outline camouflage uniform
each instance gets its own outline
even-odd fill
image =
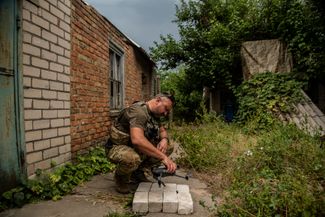
[[[151,113],[147,106],[144,102],[138,102],[121,111],[120,115],[118,117],[114,126],[112,126],[111,135],[111,140],[113,145],[108,152],[108,158],[117,165],[115,173],[116,174],[124,177],[126,181],[130,178],[131,174],[138,169],[142,169],[149,168],[156,164],[160,163],[159,160],[152,157],[147,156],[137,150],[131,143],[129,135],[130,127],[138,127],[143,129],[145,136],[152,144],[156,146],[160,141],[159,134],[160,120],[156,119]],[[169,155],[173,152],[173,147],[168,143],[167,153],[165,154]]]

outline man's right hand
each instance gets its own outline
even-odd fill
[[[167,171],[170,173],[175,173],[176,169],[177,169],[177,165],[169,158],[166,156],[162,161],[162,162],[166,167]]]

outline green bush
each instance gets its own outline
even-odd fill
[[[32,201],[48,199],[57,200],[68,193],[71,192],[74,187],[81,183],[90,179],[94,175],[102,173],[106,173],[110,171],[114,168],[114,164],[110,163],[107,159],[104,148],[97,147],[90,150],[90,153],[84,156],[78,156],[74,164],[68,163],[64,166],[58,168],[52,173],[44,173],[38,169],[37,174],[38,178],[31,180],[26,180],[18,187],[3,193],[0,199],[0,210],[16,206],[20,207],[26,203],[32,202]]]
[[[275,124],[270,132],[262,134],[255,147],[243,153],[234,168],[234,178],[226,204],[219,211],[221,215],[231,216],[235,215],[244,216],[250,216],[251,214],[255,216],[321,216],[325,214],[325,200],[323,187],[325,179],[325,153],[320,146],[320,140],[311,137],[305,134],[293,126],[284,126],[281,124]]]
[[[284,113],[288,112],[293,109],[293,104],[301,100],[301,93],[302,83],[295,80],[291,74],[280,74],[265,72],[254,76],[250,79],[244,82],[236,89],[235,94],[239,104],[236,116],[237,121],[243,123],[250,122],[254,122],[262,128],[266,128],[274,122],[275,114]]]

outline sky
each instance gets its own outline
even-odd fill
[[[180,1],[176,0],[83,0],[95,8],[98,12],[104,16],[118,28],[122,32],[147,51],[149,53],[149,48],[154,46],[154,41],[160,42],[160,35],[172,34],[177,40],[179,37],[176,23],[171,22],[175,19],[175,11],[176,13],[175,5]]]

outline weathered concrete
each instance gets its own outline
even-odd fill
[[[193,201],[190,192],[178,192],[177,196],[178,204],[178,209],[177,213],[180,214],[191,214],[193,211]]]
[[[126,205],[132,201],[132,195],[123,195],[116,192],[114,188],[115,186],[113,175],[114,174],[110,173],[109,174],[94,176],[91,181],[87,182],[76,188],[72,194],[63,197],[63,199],[58,201],[44,201],[34,204],[28,204],[21,208],[11,209],[0,213],[0,217],[103,217],[114,212],[122,213],[127,211]],[[167,183],[172,183],[189,185],[193,201],[193,213],[189,216],[194,217],[211,216],[207,208],[200,205],[203,201],[207,207],[212,205],[211,196],[208,191],[206,184],[195,178],[190,178],[187,182],[187,180],[175,177],[166,177],[162,180]],[[151,217],[178,217],[182,215],[175,213],[148,213],[144,216]],[[182,170],[178,172],[181,176],[186,173]],[[157,184],[157,183],[153,183],[152,187]]]
[[[177,213],[178,207],[178,202],[177,195],[176,191],[164,191],[163,194],[163,212],[166,213]]]
[[[111,213],[117,212],[121,213],[125,211],[125,205],[133,198],[117,193],[114,188],[114,181],[113,174],[109,174],[94,176],[91,181],[88,182],[75,188],[72,194],[65,196],[60,200],[56,201],[43,201],[33,204],[28,204],[20,208],[11,209],[0,213],[0,217],[72,217],[102,217]]]
[[[189,192],[189,185],[182,184],[178,184],[177,187],[176,191],[177,189],[177,192]]]
[[[147,213],[149,208],[148,204],[149,204],[148,198],[149,192],[138,191],[136,192],[135,192],[132,205],[132,208],[135,213],[143,213],[143,214]]]
[[[163,196],[162,192],[156,191],[152,191],[154,192],[149,192],[149,198],[148,200],[149,212],[162,212],[163,206]]]
[[[158,182],[157,184],[156,182],[152,184],[150,191],[152,191],[155,192],[153,191],[163,192],[163,184],[160,188],[158,184]]]
[[[176,192],[176,183],[165,183],[166,186],[161,186],[161,188],[162,188],[164,192]]]
[[[138,187],[136,191],[147,192],[149,192],[151,188],[152,184],[151,182],[141,182]]]
[[[156,183],[150,184],[152,183],[140,183],[137,190],[133,200],[133,205],[132,210],[136,213],[145,213],[147,209],[151,214],[152,212],[157,213],[161,212],[168,213],[189,214],[193,213],[193,202],[189,188],[189,186],[184,184],[166,183],[165,186],[157,187]],[[149,194],[139,194],[140,192],[143,193],[147,192]],[[147,201],[148,205],[145,204]]]

